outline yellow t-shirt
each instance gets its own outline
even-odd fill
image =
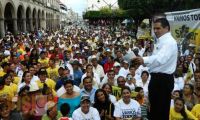
[[[12,88],[14,96],[15,95],[17,94],[18,87],[15,83],[13,83],[9,86]]]
[[[0,99],[5,99],[5,98],[10,101],[11,101],[14,96],[14,94],[12,88],[9,86],[4,85],[4,88],[0,90]]]
[[[182,117],[181,113],[177,113],[174,109],[174,107],[173,107],[171,108],[170,109],[170,120],[182,120],[183,119],[183,115]],[[187,116],[188,119],[194,120],[198,120],[191,112],[185,109]]]
[[[0,77],[3,77],[6,73],[2,70],[0,70]]]
[[[196,104],[191,111],[192,114],[200,120],[200,104]]]
[[[45,81],[45,82],[49,88],[53,89],[54,91],[55,89],[55,85],[56,85],[55,81],[54,81],[51,79],[47,78]],[[35,81],[37,82],[39,89],[43,88],[44,83],[39,80]]]
[[[47,69],[48,77],[53,80],[55,81],[55,79],[56,81],[59,76],[58,69],[60,68],[56,67],[54,68],[48,67]]]
[[[45,82],[50,89],[52,89],[52,93],[54,97],[56,96],[55,87],[56,83],[51,79],[47,78]],[[39,89],[42,89],[44,85],[44,83],[43,83],[39,80],[35,81],[37,82]]]
[[[114,96],[115,96],[117,100],[121,99],[121,88],[116,86],[112,86],[112,92]]]
[[[38,59],[38,62],[42,64],[43,67],[47,67],[48,65],[49,59],[47,58],[43,59],[39,58],[41,59]]]
[[[14,82],[17,86],[20,80],[20,77],[14,77],[14,79],[13,84]]]

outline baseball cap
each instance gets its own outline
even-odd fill
[[[90,102],[90,97],[87,95],[83,95],[81,98],[81,102],[85,101],[86,100]]]
[[[80,65],[79,61],[77,60],[75,60],[70,64],[75,65]]]
[[[115,62],[113,66],[116,67],[120,67],[120,63],[116,62]]]
[[[41,68],[38,72],[38,75],[47,75],[47,72],[45,68]]]

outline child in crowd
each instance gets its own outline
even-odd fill
[[[60,108],[60,113],[61,111],[62,117],[58,119],[60,120],[72,120],[72,119],[68,117],[69,111],[70,111],[70,107],[68,103],[63,103],[65,104],[62,104]]]

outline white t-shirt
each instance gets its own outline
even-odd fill
[[[129,73],[129,69],[125,69],[123,66],[119,71],[119,76],[123,76],[125,79],[128,73]]]
[[[140,104],[136,101],[132,99],[131,99],[129,104],[125,104],[121,98],[115,105],[114,116],[115,117],[120,117],[121,119],[125,119],[125,118],[127,119],[141,117],[141,111]]]
[[[135,90],[135,86],[132,82],[130,85],[127,81],[125,84],[125,86],[127,86],[132,90],[130,91],[134,91]]]
[[[148,89],[149,81],[151,80],[148,79],[145,84],[144,82],[143,84],[142,79],[141,79],[137,81],[136,80],[136,84],[138,87],[142,87],[144,91],[144,95],[147,96],[148,96]]]
[[[115,96],[110,94],[109,93],[109,98],[112,103],[115,104],[117,101]]]
[[[62,84],[62,87],[57,90],[56,93],[58,97],[61,97],[65,92],[66,94],[66,90]],[[80,92],[80,88],[78,86],[74,85],[73,87],[73,91],[78,92]]]
[[[96,108],[91,107],[89,108],[89,112],[86,114],[81,111],[81,107],[80,107],[74,111],[72,115],[72,119],[75,120],[100,120],[100,116],[99,113]]]
[[[177,77],[179,78],[174,78],[174,90],[182,90],[184,86],[185,82],[184,84],[184,78],[182,77]]]

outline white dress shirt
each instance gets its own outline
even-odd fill
[[[102,66],[98,64],[96,68],[93,66],[93,72],[97,74],[98,74],[99,77],[102,78],[105,76],[104,70]]]
[[[147,57],[143,57],[144,63],[149,67],[150,73],[162,73],[171,74],[175,71],[177,62],[178,50],[177,44],[175,39],[172,36],[170,32],[167,33],[163,35],[158,39],[158,42],[155,47],[154,45],[154,50],[152,55]]]
[[[144,82],[143,84],[142,79],[141,79],[137,81],[136,82],[136,86],[144,88],[143,89],[145,97],[146,96],[148,96],[148,89],[149,81],[151,80],[148,79],[145,84]]]

